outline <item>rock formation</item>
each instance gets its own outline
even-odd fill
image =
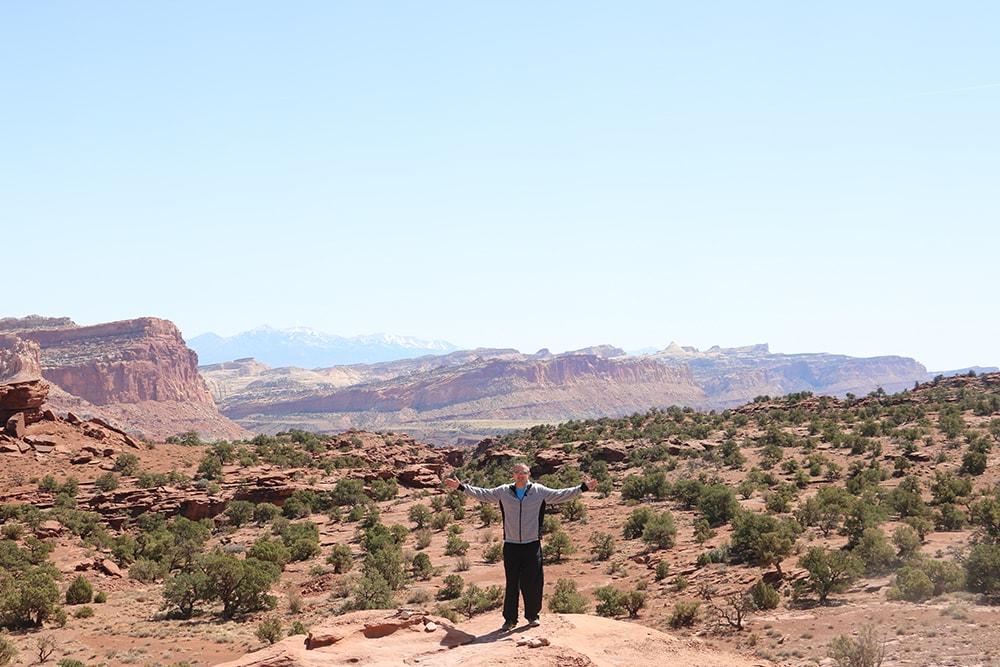
[[[159,439],[193,430],[206,437],[236,438],[249,436],[249,432],[218,413],[214,401],[198,371],[197,355],[186,346],[178,329],[171,322],[155,318],[146,318],[82,327],[64,319],[54,320],[34,317],[21,320],[5,319],[0,324],[8,333],[0,341],[7,364],[22,374],[37,370],[21,362],[25,345],[35,345],[39,351],[39,379],[43,378],[77,400],[68,409],[94,408],[96,415],[128,425],[144,436]]]
[[[45,403],[50,385],[41,378],[40,349],[37,343],[21,339],[10,333],[0,333],[0,424],[4,429],[4,434],[17,438],[22,437],[24,425],[40,420],[42,417],[41,406]]]
[[[496,667],[510,665],[599,667],[681,665],[688,667],[766,667],[772,663],[766,660],[717,650],[698,640],[684,640],[641,625],[583,614],[548,614],[540,628],[522,628],[512,633],[501,633],[496,627],[496,616],[485,615],[458,625],[418,610],[380,610],[356,612],[333,618],[309,631],[308,635],[291,636],[270,646],[218,667],[326,667],[355,663],[376,667],[416,664],[432,667]]]
[[[351,428],[374,430],[402,430],[427,442],[472,443],[507,428],[518,428],[526,425],[619,416],[677,405],[702,410],[734,408],[762,395],[778,396],[806,391],[821,395],[865,394],[880,387],[890,393],[929,379],[926,369],[914,360],[900,357],[855,358],[826,354],[775,355],[764,345],[727,349],[715,347],[705,351],[672,345],[657,354],[634,356],[607,345],[556,355],[544,350],[529,356],[510,350],[483,349],[397,362],[311,370],[289,368],[271,369],[248,358],[201,369],[223,413],[256,432],[274,432],[294,427],[326,433]]]

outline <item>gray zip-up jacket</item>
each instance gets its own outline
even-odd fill
[[[514,484],[507,484],[492,488],[475,487],[461,483],[458,488],[471,498],[485,502],[498,502],[503,516],[504,541],[515,543],[528,543],[540,540],[541,534],[541,523],[546,503],[558,504],[577,498],[587,489],[586,484],[562,489],[554,489],[535,483],[528,483],[523,499],[518,499]]]

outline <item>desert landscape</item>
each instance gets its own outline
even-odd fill
[[[58,576],[58,596],[39,623],[11,624],[2,639],[17,652],[10,664],[63,661],[68,665],[126,665],[307,664],[288,655],[337,624],[359,628],[391,625],[401,612],[441,629],[414,640],[414,664],[444,664],[480,646],[501,624],[490,588],[502,583],[502,567],[495,559],[500,530],[495,513],[447,493],[440,481],[450,474],[483,486],[506,482],[512,460],[529,461],[536,481],[566,487],[586,472],[601,484],[571,508],[551,508],[546,520],[546,597],[542,627],[508,638],[468,664],[507,664],[530,653],[531,664],[605,664],[639,626],[683,655],[674,664],[700,664],[683,651],[712,656],[704,664],[840,665],[833,645],[856,647],[868,636],[884,655],[884,665],[993,665],[1000,649],[993,598],[1000,581],[993,563],[997,475],[992,446],[1000,436],[1000,373],[935,379],[905,392],[844,399],[803,394],[760,399],[734,410],[705,413],[674,407],[618,418],[574,421],[526,429],[467,448],[436,447],[401,434],[354,431],[327,437],[296,431],[244,440],[204,442],[194,433],[165,442],[142,441],[107,423],[44,410],[27,424],[9,424],[0,446],[4,543],[9,554],[47,543]],[[296,532],[288,526],[304,527],[316,544],[296,545],[258,604],[227,611],[216,597],[178,598],[179,575],[212,554],[242,561]],[[181,520],[206,527],[184,557],[143,544],[142,531],[158,531]],[[369,549],[378,535],[391,536],[397,580],[379,582]],[[102,601],[67,604],[68,589],[81,577]],[[622,630],[577,632],[579,613],[622,625]],[[334,643],[308,658],[318,664],[342,664]],[[477,638],[442,652],[439,638],[450,632]],[[402,641],[396,632],[367,637],[366,641]],[[269,506],[273,513],[251,520],[256,508]],[[661,664],[659,647],[646,664]]]

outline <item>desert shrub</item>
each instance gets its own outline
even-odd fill
[[[887,590],[886,594],[887,600],[904,600],[914,602],[921,602],[930,598],[934,595],[934,584],[923,570],[917,567],[905,566],[898,571],[894,585]]]
[[[550,558],[555,562],[561,562],[565,556],[575,553],[577,549],[572,543],[567,533],[560,530],[552,534],[548,539],[543,547],[543,556]]]
[[[491,586],[484,590],[474,584],[470,584],[453,604],[453,608],[463,612],[470,620],[474,615],[498,608],[502,603],[505,592],[502,586]]]
[[[19,654],[19,652],[15,645],[7,638],[6,632],[0,635],[0,666],[11,664]]]
[[[590,539],[592,546],[590,551],[596,561],[606,561],[614,554],[616,547],[614,538],[610,533],[597,532],[592,535]]]
[[[700,608],[700,601],[682,600],[676,602],[672,612],[668,619],[669,624],[672,628],[691,627],[697,620]]]
[[[254,505],[252,517],[254,523],[260,526],[262,526],[270,523],[281,514],[281,509],[276,505],[267,502]]]
[[[648,521],[653,518],[654,514],[653,510],[648,507],[643,506],[634,509],[623,525],[623,537],[626,539],[635,539],[641,537]]]
[[[429,508],[425,505],[421,503],[417,503],[410,508],[408,512],[408,519],[413,523],[418,530],[428,526],[433,516]]]
[[[84,605],[76,610],[73,614],[75,618],[91,618],[94,614],[94,608]]]
[[[622,609],[622,602],[623,592],[610,585],[606,585],[595,589],[594,595],[598,602],[595,611],[599,616],[610,617],[614,617],[621,613]]]
[[[242,500],[233,500],[228,504],[224,513],[228,517],[230,524],[236,527],[240,527],[248,523],[253,519],[255,508],[254,504],[248,501]]]
[[[411,570],[415,579],[423,581],[427,581],[433,576],[434,570],[429,555],[425,553],[418,553],[413,558],[411,565]]]
[[[496,505],[488,503],[480,503],[478,516],[483,526],[489,526],[501,520],[502,515]]]
[[[885,642],[877,637],[873,625],[865,625],[859,630],[856,639],[845,635],[841,635],[832,640],[828,646],[828,656],[833,659],[837,667],[879,667],[883,662],[885,655]]]
[[[709,540],[717,534],[706,519],[702,518],[695,521],[694,526],[694,533],[695,539],[698,544],[702,544]]]
[[[628,613],[630,618],[636,618],[640,610],[644,608],[647,600],[647,596],[645,592],[638,590],[634,590],[624,593],[621,599],[621,605]]]
[[[921,538],[915,529],[908,525],[903,525],[896,528],[892,536],[892,541],[897,550],[897,554],[898,558],[905,561],[917,554],[921,546]]]
[[[25,526],[19,523],[7,523],[9,524],[4,524],[0,530],[0,535],[5,540],[11,540],[15,541],[21,538],[25,531]]]
[[[29,567],[17,572],[6,570],[0,570],[0,626],[13,628],[36,627],[55,615],[58,610],[56,603],[60,595],[55,579],[59,574],[50,564],[34,567]]]
[[[416,530],[415,534],[416,542],[416,547],[418,550],[427,548],[431,544],[432,538],[432,531],[426,528]]]
[[[103,591],[98,591],[100,592],[95,593],[93,601],[99,604],[105,603],[107,600],[107,593]]]
[[[812,547],[798,562],[799,567],[806,569],[809,574],[809,585],[817,593],[820,603],[825,603],[830,593],[842,592],[861,574],[862,564],[853,554],[838,550],[828,551],[821,547]]]
[[[376,570],[367,572],[354,582],[350,589],[352,600],[344,605],[343,611],[373,609],[388,609],[395,605],[393,596],[395,588]]]
[[[461,594],[465,585],[464,579],[459,575],[453,574],[445,577],[443,581],[443,586],[437,591],[436,598],[439,600],[449,600],[458,598]]]
[[[966,572],[962,565],[953,561],[946,561],[930,560],[920,564],[922,569],[934,585],[934,596],[941,595],[962,590],[966,587]]]
[[[83,604],[91,602],[93,597],[93,588],[89,581],[81,575],[75,578],[67,590],[65,595],[66,603],[70,605]]]
[[[670,568],[669,562],[664,560],[660,560],[657,564],[655,571],[655,577],[656,581],[661,581],[666,578],[669,574]]]
[[[355,506],[367,503],[368,498],[364,491],[364,485],[363,481],[358,479],[342,478],[335,484],[334,489],[330,492],[330,497],[333,503],[340,506]]]
[[[57,667],[89,667],[85,663],[79,660],[70,658],[61,658],[57,663]]]
[[[103,474],[94,480],[94,486],[98,489],[104,492],[108,492],[113,490],[118,487],[119,481],[118,476],[114,473],[109,471],[109,472]]]
[[[490,563],[499,563],[503,556],[503,544],[499,541],[494,541],[484,549],[483,556],[485,562]]]
[[[731,523],[734,528],[730,542],[730,556],[733,562],[753,562],[762,567],[775,566],[780,574],[780,562],[793,553],[797,532],[801,529],[797,522],[791,520],[781,521],[773,516],[746,510],[742,510],[735,515]]]
[[[262,641],[273,644],[280,640],[282,635],[282,627],[280,619],[275,616],[268,616],[259,623],[255,630],[255,636]]]
[[[574,499],[560,505],[560,515],[568,522],[572,522],[580,520],[586,517],[587,512],[586,507],[579,499]]]
[[[895,551],[889,543],[883,531],[879,528],[868,528],[863,531],[859,540],[853,548],[851,553],[857,557],[863,565],[865,574],[873,574],[888,571],[897,563]]]
[[[346,544],[337,544],[332,547],[331,551],[326,560],[326,562],[334,567],[334,572],[340,574],[345,573],[351,570],[353,566],[353,560],[350,547]]]
[[[564,613],[581,614],[585,613],[589,607],[589,600],[582,594],[578,592],[576,582],[569,579],[559,579],[556,584],[553,594],[549,599],[548,606],[553,613]]]
[[[732,488],[724,484],[712,484],[702,488],[697,500],[697,508],[712,528],[729,522],[739,509],[739,503]]]
[[[459,622],[458,612],[449,605],[444,603],[440,603],[435,606],[433,613],[437,616],[444,618],[454,623]]]
[[[966,574],[966,585],[970,591],[991,595],[996,594],[1000,589],[1000,545],[984,544],[977,544],[970,552],[964,563]]]
[[[643,529],[642,536],[642,540],[655,549],[666,549],[674,546],[676,533],[677,531],[672,514],[667,509],[651,518],[646,523]]]
[[[462,556],[466,554],[470,546],[470,543],[462,539],[457,534],[451,534],[447,540],[445,550],[445,555]]]
[[[764,610],[768,610],[775,609],[780,603],[781,597],[777,590],[762,579],[759,579],[750,590],[750,595],[753,602],[757,609]]]
[[[293,559],[291,551],[281,540],[273,539],[267,535],[262,535],[248,548],[245,556],[276,564],[282,570]]]

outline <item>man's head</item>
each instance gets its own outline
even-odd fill
[[[515,484],[519,486],[524,486],[527,482],[530,476],[530,469],[525,463],[518,463],[513,466],[512,471],[515,480]]]

